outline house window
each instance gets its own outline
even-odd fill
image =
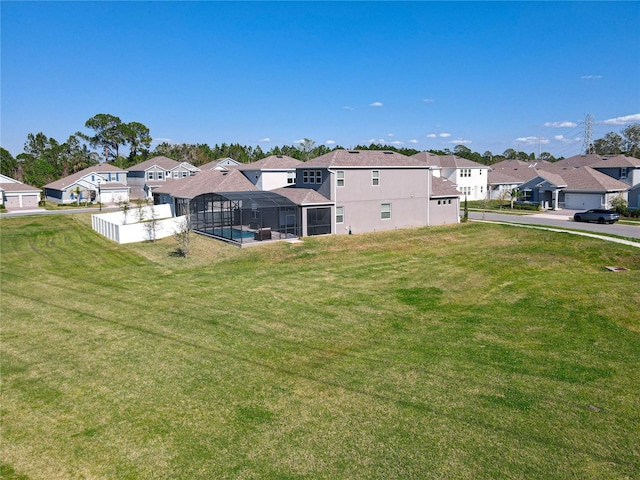
[[[341,207],[336,207],[336,223],[340,224],[343,223],[344,223],[344,207],[340,206]]]
[[[295,172],[287,172],[287,184],[294,184],[295,182]]]
[[[181,174],[182,178],[185,178],[187,176],[187,172],[186,171],[182,171]]]
[[[174,179],[175,178],[179,178],[180,176],[180,172],[176,171],[174,171],[172,175]]]
[[[391,204],[389,203],[383,203],[385,204],[381,204],[381,219],[391,219]]]
[[[92,174],[91,179],[92,182],[95,182],[95,175]]]
[[[620,170],[620,179],[626,179],[628,174],[627,171],[627,167],[621,167]]]
[[[380,182],[380,171],[378,170],[373,170],[372,173],[372,185],[374,186],[378,186]]]
[[[147,180],[153,180],[154,178],[154,173],[150,171],[151,172],[147,172]]]
[[[337,183],[337,187],[344,187],[345,183],[344,171],[342,170],[340,170],[336,172]]]
[[[437,204],[438,202],[438,205],[441,205],[441,200],[438,200]]]
[[[157,179],[160,180],[164,180],[164,172],[162,171],[158,171],[157,174]]]
[[[309,171],[305,170],[303,172],[303,183],[308,184],[309,182]]]
[[[315,183],[317,184],[321,184],[322,182],[322,171],[318,170],[316,171],[315,172],[315,179],[316,177]]]

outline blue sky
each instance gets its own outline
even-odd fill
[[[81,2],[1,2],[1,145],[15,155],[21,152],[28,133],[42,132],[61,141],[84,127],[85,121],[97,113],[108,113],[149,126],[154,142],[260,145],[265,150],[309,138],[320,144],[350,146],[375,142],[424,150],[450,148],[462,143],[474,151],[500,153],[509,148],[565,156],[581,153],[585,115],[594,115],[594,139],[640,121],[640,2]]]

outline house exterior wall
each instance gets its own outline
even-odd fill
[[[640,209],[640,187],[636,188],[631,189],[627,192],[628,194],[628,207],[634,209]]]
[[[460,201],[459,196],[455,198],[431,199],[429,207],[429,225],[433,226],[451,224],[453,219],[457,219],[458,224],[460,220],[459,211],[460,213]]]
[[[373,168],[343,169],[335,168],[335,171],[344,171],[344,186],[338,187],[333,179],[332,183],[336,212],[342,207],[343,216],[341,224],[333,215],[336,222],[335,234],[370,232],[423,226],[427,225],[429,204],[428,195],[430,176],[428,169],[393,168]],[[373,184],[373,171],[379,172],[378,186]],[[387,214],[387,205],[391,212]],[[336,173],[331,173],[334,178]]]
[[[488,174],[488,168],[442,168],[441,176],[454,183],[458,186],[458,189],[463,195],[466,194],[468,200],[483,200],[487,198]]]
[[[284,170],[279,171],[262,171],[260,181],[260,183],[255,185],[261,190],[268,191],[273,190],[290,185],[288,182],[288,171]]]

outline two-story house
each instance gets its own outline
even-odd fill
[[[428,152],[421,152],[412,156],[412,157],[420,160],[432,167],[434,177],[442,177],[457,185],[459,192],[469,200],[482,200],[489,197],[488,188],[488,175],[489,167],[470,160],[453,155],[438,155]]]
[[[421,160],[390,151],[358,150],[335,150],[329,153],[308,161],[297,167],[295,187],[315,190],[334,203],[331,214],[328,215],[330,207],[309,210],[303,220],[303,227],[330,221],[330,232],[337,234],[370,232],[459,222],[459,193],[454,190],[443,196],[443,188],[434,193],[433,180],[433,168]],[[433,207],[432,202],[441,207],[437,212]]]
[[[290,186],[295,184],[296,168],[304,162],[285,155],[272,155],[258,161],[247,164],[241,164],[233,168],[242,172],[259,190],[270,191],[278,188]]]
[[[133,166],[129,168],[127,176],[128,178],[128,184],[131,188],[131,197],[142,199],[153,197],[153,190],[165,184],[166,180],[183,178],[195,175],[200,169],[187,162],[179,162],[164,156],[157,156]]]

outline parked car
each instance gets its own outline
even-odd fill
[[[620,217],[619,214],[611,210],[603,209],[593,209],[583,212],[579,212],[574,214],[574,221],[581,222],[596,222],[600,224],[609,223],[613,224],[613,223],[618,221]]]

